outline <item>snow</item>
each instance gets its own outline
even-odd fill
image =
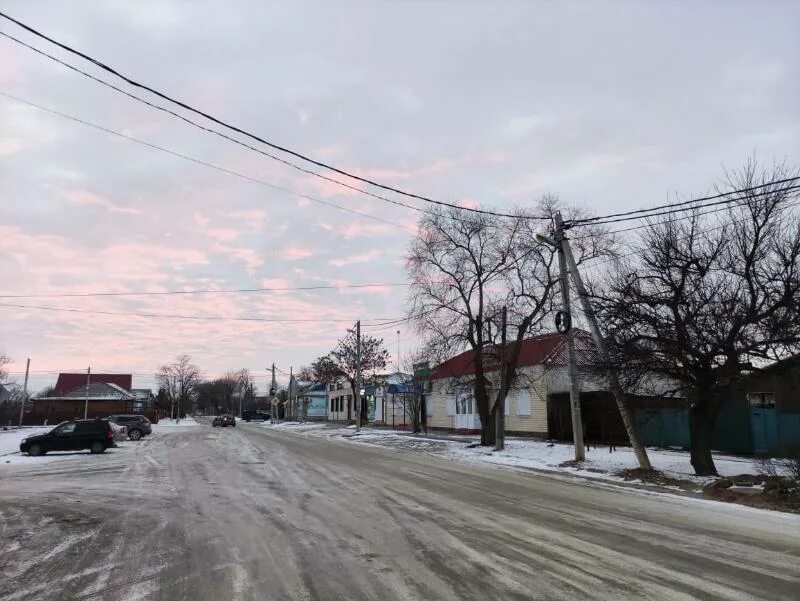
[[[178,427],[199,426],[200,424],[190,417],[186,417],[179,420],[176,420],[168,418],[161,419],[158,423],[152,425],[153,431],[154,433],[163,429],[166,431]]]
[[[0,430],[0,457],[15,453],[19,453],[19,446],[22,440],[30,436],[42,434],[51,431],[53,427],[24,427],[21,429],[16,428],[7,430]]]
[[[298,422],[283,422],[272,424],[269,422],[264,422],[258,425],[265,428],[301,433],[318,430],[330,430],[330,435],[340,434],[339,429],[334,432],[327,422],[306,422],[302,423]]]
[[[585,461],[578,467],[562,465],[574,459],[574,447],[570,444],[530,439],[511,438],[506,440],[506,448],[499,452],[490,447],[477,446],[478,439],[474,437],[432,434],[428,435],[416,435],[378,428],[366,427],[356,434],[354,426],[332,426],[321,423],[301,425],[293,422],[289,422],[265,427],[310,434],[315,436],[336,437],[363,444],[372,444],[401,450],[426,452],[453,460],[485,463],[510,467],[562,473],[616,482],[625,480],[618,472],[639,467],[634,454],[630,447],[619,447],[611,453],[607,445],[587,448]],[[687,451],[649,448],[648,455],[654,469],[673,479],[689,481],[699,488],[715,479],[714,477],[699,477],[695,475]],[[716,453],[714,459],[719,475],[723,477],[758,473],[752,459]]]
[[[0,466],[8,465],[23,466],[32,468],[42,464],[70,459],[79,459],[83,456],[92,454],[87,450],[75,451],[51,451],[42,456],[32,457],[19,452],[20,442],[26,437],[45,433],[51,431],[56,425],[45,427],[25,427],[21,429],[0,430]],[[193,418],[181,419],[179,425],[170,420],[163,420],[152,426],[153,432],[147,438],[165,435],[175,432],[185,427],[200,425]],[[116,442],[117,446],[105,454],[93,456],[93,460],[119,453],[126,453],[141,443],[126,440]]]

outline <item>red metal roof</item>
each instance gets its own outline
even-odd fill
[[[55,396],[61,396],[80,387],[85,387],[87,380],[87,374],[85,373],[60,373],[55,388]],[[102,382],[116,385],[130,391],[132,387],[132,374],[112,374],[92,373],[90,376],[90,382]]]
[[[560,364],[562,352],[565,348],[565,336],[556,332],[530,338],[523,341],[519,356],[518,367],[522,367],[548,363]],[[472,350],[468,350],[442,363],[433,370],[432,379],[438,379],[450,377],[458,377],[473,374],[475,370],[474,361],[474,354]],[[579,353],[587,347],[592,347],[588,332],[580,330],[575,330],[576,337],[579,341],[576,346]],[[497,369],[496,365],[495,367],[485,370],[492,371]]]

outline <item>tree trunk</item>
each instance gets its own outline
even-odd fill
[[[711,445],[714,423],[714,417],[712,413],[709,396],[705,395],[692,406],[690,413],[691,447],[690,455],[692,465],[697,476],[709,476],[718,475],[711,452]]]
[[[494,446],[496,441],[496,434],[495,415],[493,413],[485,418],[481,417],[481,446]]]

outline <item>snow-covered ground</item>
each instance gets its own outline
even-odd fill
[[[25,427],[21,429],[0,430],[0,466],[7,465],[24,465],[33,467],[46,463],[74,458],[84,455],[91,455],[90,451],[51,451],[44,455],[36,457],[31,457],[19,452],[20,442],[26,437],[45,433],[51,431],[55,425],[45,427]],[[179,425],[169,420],[161,420],[158,424],[154,424],[151,437],[163,436],[187,426],[200,426],[193,418],[181,419]],[[140,442],[126,440],[120,442],[107,454],[126,453],[134,449]],[[93,457],[104,457],[108,455],[104,454]]]
[[[328,437],[337,437],[364,444],[371,444],[400,450],[425,452],[460,461],[480,462],[513,467],[564,473],[620,482],[624,479],[617,472],[638,467],[632,449],[619,446],[615,452],[609,452],[609,446],[592,447],[586,451],[586,461],[579,467],[562,465],[575,459],[573,445],[539,440],[511,438],[506,441],[506,449],[501,452],[471,444],[477,442],[477,438],[433,434],[429,436],[408,434],[384,429],[366,427],[356,434],[354,426],[339,426],[325,423],[299,424],[293,421],[274,425],[266,423],[264,427]],[[654,468],[670,478],[690,481],[701,487],[715,478],[695,476],[690,462],[689,453],[685,451],[649,448],[647,453]],[[752,459],[715,453],[714,459],[720,476],[732,476],[758,473]]]
[[[190,417],[186,417],[179,420],[175,420],[168,418],[161,419],[158,423],[152,425],[153,432],[161,431],[162,430],[166,431],[173,428],[178,427],[199,426],[200,424]]]
[[[25,427],[21,429],[15,428],[7,430],[0,430],[0,457],[10,454],[19,452],[19,446],[22,440],[30,436],[46,433],[52,429],[52,427]]]

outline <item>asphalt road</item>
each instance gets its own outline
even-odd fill
[[[0,599],[205,600],[309,600],[614,599],[800,599],[800,518],[715,503],[623,491],[351,443],[275,432],[248,423],[235,428],[185,427],[98,456],[76,455],[59,462],[0,467]]]

